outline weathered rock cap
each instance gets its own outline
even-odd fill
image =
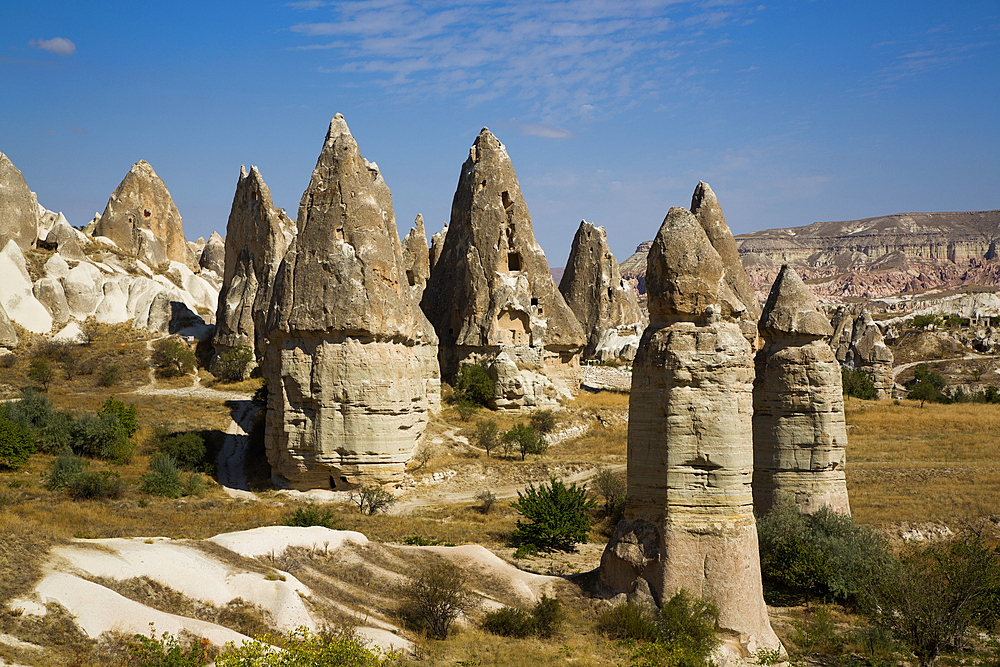
[[[647,260],[647,288],[650,323],[663,325],[682,320],[704,322],[719,317],[734,320],[746,312],[746,307],[725,281],[726,275],[725,265],[702,226],[691,211],[682,207],[672,207],[664,220],[650,249]]]
[[[759,323],[760,332],[766,336],[799,335],[827,338],[833,334],[833,328],[828,320],[819,310],[819,302],[790,265],[784,264],[781,269],[772,286]]]

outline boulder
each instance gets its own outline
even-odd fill
[[[52,336],[52,341],[58,343],[85,344],[89,341],[88,337],[81,327],[79,323],[71,321],[57,333]]]
[[[22,173],[14,165],[7,156],[0,152],[0,244],[5,244],[12,239],[23,252],[33,246],[37,238],[39,223],[39,208],[36,195],[28,187]]]
[[[83,321],[94,314],[104,295],[103,289],[104,277],[100,270],[92,264],[86,262],[82,262],[69,270],[61,280],[71,316],[79,321]]]
[[[422,215],[418,214],[415,220],[413,229],[405,236],[402,243],[403,259],[408,283],[413,289],[414,295],[419,303],[425,286],[430,274],[430,257]]]
[[[127,308],[127,295],[118,281],[108,280],[103,285],[103,298],[95,310],[94,317],[98,322],[106,324],[116,324],[133,319]]]
[[[44,238],[40,236],[38,242],[39,246],[55,250],[65,258],[77,261],[83,261],[87,259],[81,244],[81,233],[69,225],[65,218],[60,213],[58,218],[46,232]]]
[[[62,284],[58,278],[47,276],[36,281],[33,287],[33,294],[47,309],[51,315],[56,326],[61,326],[70,320],[70,311]]]
[[[263,334],[265,316],[279,265],[295,235],[295,226],[282,209],[275,208],[268,188],[256,166],[252,166],[249,174],[242,166],[228,222],[224,267],[216,312],[216,329],[213,342],[218,353],[241,345],[253,348],[258,362],[263,360],[266,344]]]
[[[135,163],[112,195],[103,214],[95,227],[93,235],[108,237],[120,248],[155,267],[166,267],[169,261],[191,264],[191,256],[184,236],[182,219],[164,183],[145,160]]]
[[[11,320],[33,333],[48,334],[52,327],[52,316],[43,304],[33,295],[33,286],[26,267],[24,256],[16,240],[11,238],[0,252],[0,303]]]
[[[376,165],[364,159],[342,115],[334,116],[309,185],[302,197],[297,218],[298,234],[279,266],[266,322],[265,336],[270,340],[262,369],[269,385],[265,445],[276,484],[302,488],[349,488],[371,480],[386,481],[399,480],[427,425],[431,393],[440,391],[436,362],[437,338],[410,292],[389,190]]]
[[[817,300],[790,266],[784,264],[773,284],[759,324],[764,343],[755,360],[753,431],[754,453],[753,491],[755,512],[760,516],[778,502],[792,502],[807,514],[826,506],[837,512],[850,514],[845,474],[847,437],[840,366],[828,342],[834,330],[820,310]]]
[[[59,253],[55,253],[45,262],[44,267],[46,277],[60,279],[68,273],[70,267],[64,258]]]
[[[223,276],[225,271],[225,263],[226,253],[225,242],[217,232],[213,232],[199,255],[200,257],[199,264],[201,268],[213,271],[218,276]]]
[[[660,604],[682,589],[715,604],[719,612],[718,628],[725,634],[751,637],[759,646],[781,650],[781,645],[770,626],[763,596],[751,483],[753,468],[752,423],[752,392],[754,373],[751,348],[738,323],[746,310],[726,281],[726,266],[702,226],[688,209],[671,208],[649,251],[646,276],[649,300],[650,323],[644,332],[633,365],[628,434],[628,495],[624,513],[602,557],[600,582],[608,594],[630,593],[643,578]]]
[[[453,377],[462,363],[479,363],[488,368],[498,353],[503,351],[520,367],[538,368],[564,392],[575,391],[579,384],[579,356],[586,342],[582,328],[554,283],[544,254],[534,238],[530,216],[507,150],[486,127],[476,139],[463,166],[453,203],[451,219],[438,262],[434,264],[420,304],[440,337],[440,360],[443,377]]]
[[[622,279],[617,262],[610,250],[604,229],[583,220],[574,238],[569,257],[558,289],[576,316],[587,336],[587,345],[583,353],[584,358],[600,358],[608,360],[623,352],[627,359],[633,358],[644,324],[644,319],[634,290]],[[596,351],[602,345],[600,357]]]

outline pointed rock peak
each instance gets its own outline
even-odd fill
[[[815,297],[798,275],[789,265],[784,264],[773,284],[760,321],[760,329],[766,337],[779,337],[784,334],[793,334],[820,337],[826,337],[833,334],[833,329],[826,317],[819,310],[819,305]]]
[[[414,229],[419,230],[419,233],[425,235],[425,231],[424,222],[422,215],[418,213],[415,219],[414,224]]]
[[[343,115],[338,112],[331,121],[329,127],[326,138],[327,143],[341,136],[345,135],[354,139]]]
[[[718,216],[722,215],[718,200],[710,185],[700,180],[693,194],[692,198],[691,211],[697,217],[703,208],[705,212],[716,211]]]
[[[248,176],[248,174],[246,170],[245,165],[241,165],[240,176],[240,181]],[[256,167],[251,166],[251,170],[256,170]]]
[[[487,127],[483,127],[470,149],[470,159],[474,162],[479,162],[484,153],[500,150],[506,155],[506,150],[503,144]]]
[[[215,231],[213,231],[210,236],[207,243],[211,244],[215,243],[216,244],[224,244],[224,238]]]

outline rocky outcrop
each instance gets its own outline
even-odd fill
[[[428,397],[440,391],[436,362],[437,338],[411,295],[394,217],[390,192],[376,165],[365,160],[340,113],[332,121],[310,183],[302,197],[297,219],[298,235],[280,264],[264,332],[270,342],[263,367],[269,390],[265,442],[276,483],[300,488],[348,488],[371,480],[387,481],[400,477],[424,430],[432,404]]]
[[[717,605],[720,630],[749,638],[760,647],[779,648],[780,644],[770,626],[763,597],[751,484],[753,465],[752,434],[752,389],[754,374],[751,348],[738,323],[746,310],[726,280],[726,265],[697,219],[687,208],[671,208],[649,251],[647,274],[650,322],[644,333],[633,366],[628,439],[628,493],[624,520],[618,524],[602,558],[600,581],[611,593],[630,593],[645,579],[655,599],[662,603],[682,588]]]
[[[33,246],[36,240],[39,223],[39,208],[36,196],[29,188],[22,174],[5,154],[0,151],[0,244],[5,245],[9,240],[13,240],[23,252]]]
[[[422,296],[425,286],[430,275],[430,253],[428,248],[422,215],[418,214],[413,227],[404,238],[402,244],[403,259],[408,283],[413,289],[414,296],[418,303]]]
[[[580,323],[587,337],[587,344],[583,353],[584,357],[605,360],[620,358],[627,360],[634,358],[644,323],[635,292],[621,277],[618,265],[608,246],[605,229],[583,220],[575,235],[568,260],[559,285],[560,291]]]
[[[223,280],[218,299],[214,343],[218,353],[241,345],[253,348],[258,361],[263,360],[266,344],[263,334],[266,315],[279,265],[295,235],[295,226],[282,209],[274,206],[269,190],[257,167],[251,166],[249,174],[242,166],[227,226]]]
[[[17,347],[19,340],[13,325],[2,304],[0,304],[0,347],[12,349]]]
[[[70,226],[68,222],[62,214],[58,214],[57,218],[53,221],[50,227],[41,231],[37,242],[40,247],[55,250],[65,258],[78,261],[85,261],[87,258],[82,249],[83,245],[86,241],[86,237],[80,232]]]
[[[463,166],[452,206],[451,219],[439,259],[434,265],[420,305],[436,329],[439,338],[442,375],[453,378],[461,363],[479,363],[488,368],[502,351],[519,367],[537,368],[551,379],[560,394],[569,395],[578,385],[579,355],[586,342],[582,329],[554,283],[544,254],[535,240],[529,215],[507,150],[486,127],[476,139]],[[539,401],[554,402],[556,395],[515,399],[507,405],[533,405]]]
[[[869,375],[880,399],[891,397],[893,383],[892,379],[893,355],[890,349],[886,346],[881,330],[866,310],[855,316],[843,305],[836,310],[831,322],[834,331],[830,343],[834,350],[838,361],[848,368],[862,370]]]
[[[845,474],[847,440],[840,366],[827,341],[834,331],[829,322],[819,310],[818,302],[793,269],[785,264],[773,285],[759,324],[764,346],[755,359],[753,430],[754,456],[753,488],[754,506],[758,515],[765,513],[777,502],[792,502],[806,513],[812,513],[824,506],[844,514],[850,514]]]
[[[200,254],[199,265],[202,269],[206,269],[212,271],[220,277],[224,277],[225,269],[226,249],[224,240],[217,232],[213,232],[202,250]]]
[[[34,296],[32,283],[27,268],[24,256],[16,240],[10,239],[0,253],[0,303],[11,320],[33,333],[48,334],[52,327],[52,316],[42,303]]]
[[[433,270],[441,254],[448,229],[448,225],[446,223],[442,230],[432,235],[431,240],[430,254],[429,255],[430,269]]]
[[[183,230],[182,219],[165,185],[147,161],[141,161],[134,164],[112,195],[103,214],[94,229],[94,236],[103,236],[109,238],[123,250],[137,257],[151,266],[158,267],[166,266],[170,260],[193,265]]]

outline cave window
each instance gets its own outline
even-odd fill
[[[330,489],[332,490],[336,490],[337,486],[335,480],[333,476],[330,476],[329,481],[330,479]]]
[[[406,270],[406,275],[408,283],[411,287],[415,285],[415,277],[413,271],[410,269]]]
[[[500,194],[505,212],[509,212],[512,206],[513,202],[510,196],[508,191],[504,191]]]
[[[538,305],[538,298],[531,298],[531,305],[537,307]]]
[[[507,256],[508,267],[508,271],[513,272],[518,272],[522,270],[521,263],[521,258],[518,252],[509,252]]]
[[[143,214],[143,215],[145,218],[149,218],[151,216],[151,212],[147,209],[144,209]]]

